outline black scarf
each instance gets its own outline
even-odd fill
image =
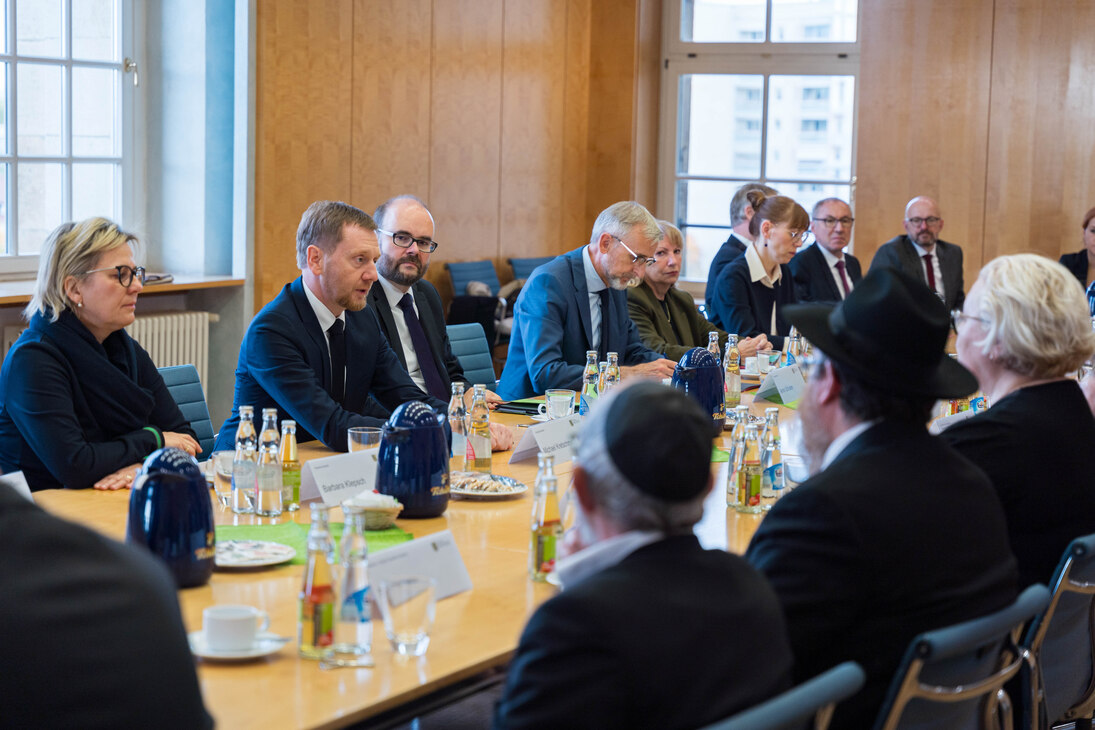
[[[138,370],[136,346],[124,329],[111,333],[101,345],[90,332],[71,311],[65,310],[56,322],[51,323],[48,316],[37,312],[31,319],[29,329],[41,333],[61,351],[76,376],[76,398],[84,401],[87,407],[82,409],[75,403],[77,412],[82,411],[93,423],[84,423],[85,428],[90,425],[96,427],[104,437],[108,438],[138,430],[148,425],[155,402],[151,390],[136,383]]]

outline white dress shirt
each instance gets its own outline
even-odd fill
[[[424,392],[428,392],[417,354],[413,345],[403,310],[399,308],[399,303],[405,293],[396,287],[393,283],[378,275],[377,283],[381,285],[390,308],[406,362],[407,370],[413,382]],[[406,293],[411,294],[412,306],[417,316],[420,311],[414,298],[413,290],[409,289]]]
[[[774,278],[769,276],[756,248],[756,241],[748,245],[744,254],[749,268],[750,278],[753,283],[758,282],[771,289],[779,282],[782,274],[782,268],[777,266]],[[773,301],[767,334],[777,334],[776,305]]]
[[[556,566],[556,572],[561,584],[564,588],[605,569],[616,565],[633,552],[644,546],[665,537],[663,533],[655,531],[629,531],[598,542],[560,560]]]

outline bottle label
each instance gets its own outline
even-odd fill
[[[371,622],[371,616],[369,607],[367,602],[369,587],[365,587],[348,595],[342,603],[340,614],[340,621],[344,622],[367,623]]]

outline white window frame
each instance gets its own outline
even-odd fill
[[[677,184],[679,180],[746,181],[734,176],[677,175],[677,157],[679,80],[681,76],[695,74],[763,75],[760,163],[760,182],[774,181],[810,184],[850,184],[849,201],[854,209],[856,177],[856,143],[858,130],[860,51],[863,5],[871,0],[858,0],[857,41],[853,43],[763,42],[715,43],[681,41],[682,0],[666,0],[663,6],[662,68],[661,72],[657,198],[656,207],[659,217],[676,223],[676,204]],[[856,94],[853,106],[851,148],[851,180],[807,180],[784,176],[767,177],[768,94],[769,78],[773,75],[854,76]],[[679,285],[691,293],[701,295],[707,272],[690,272],[687,280],[682,276]],[[771,0],[767,2],[765,38],[771,38]],[[726,229],[729,236],[729,199],[727,199]]]
[[[7,98],[6,103],[7,131],[6,154],[0,154],[0,163],[7,165],[7,215],[5,236],[6,248],[0,251],[0,278],[26,278],[38,269],[39,255],[7,253],[18,248],[18,166],[24,163],[60,163],[63,167],[62,214],[56,225],[72,219],[72,164],[104,162],[119,165],[119,179],[115,193],[118,201],[118,222],[125,226],[137,209],[133,171],[135,164],[134,83],[140,68],[126,64],[134,58],[135,20],[134,0],[119,0],[120,21],[119,56],[118,61],[74,61],[71,57],[72,40],[71,7],[73,0],[62,0],[65,40],[68,57],[63,59],[18,55],[16,45],[16,26],[17,0],[0,0],[0,7],[5,14],[6,53],[0,53],[0,62],[6,63]],[[17,66],[20,62],[62,67],[67,78],[62,124],[63,153],[55,156],[19,155],[17,148],[18,121],[17,98]],[[88,68],[102,68],[120,71],[120,117],[116,121],[115,133],[119,139],[119,155],[102,157],[74,156],[72,152],[72,70],[74,66]]]

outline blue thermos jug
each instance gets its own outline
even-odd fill
[[[395,497],[403,504],[402,518],[427,518],[440,516],[447,507],[449,499],[449,449],[448,436],[443,424],[447,423],[445,414],[438,414],[428,405],[419,401],[409,401],[397,407],[383,427],[377,467],[377,492]]]
[[[704,348],[696,347],[685,353],[680,359],[675,368],[671,383],[673,387],[681,390],[696,400],[707,414],[711,414],[712,424],[712,432],[714,436],[721,435],[725,419],[725,397],[723,372],[715,356]]]

